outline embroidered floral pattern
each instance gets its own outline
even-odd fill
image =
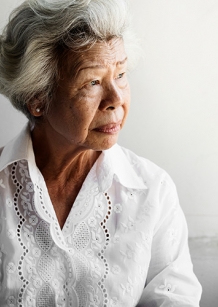
[[[164,280],[164,284],[160,285],[159,288],[166,292],[174,292],[176,288],[176,285],[172,285],[167,282],[167,280]]]
[[[116,275],[117,275],[121,273],[121,269],[120,266],[116,265],[115,264],[112,268],[112,273]]]
[[[94,215],[97,217],[95,218],[102,219],[104,215],[104,206],[102,202],[98,202],[95,206],[94,213]]]
[[[97,249],[97,250],[101,249],[101,245],[102,241],[101,233],[102,233],[100,228],[99,227],[96,231],[96,229],[92,231],[91,230],[91,235],[92,241],[91,246],[93,249]]]
[[[41,255],[41,250],[38,248],[36,247],[32,249],[32,253],[34,257],[39,258]]]
[[[150,249],[151,241],[152,243],[152,238],[150,234],[148,233],[140,232],[142,240],[142,241],[148,249],[149,247]]]
[[[2,179],[0,179],[0,187],[1,187],[5,189],[5,186]]]
[[[13,204],[12,200],[9,198],[7,198],[6,201],[6,205],[11,208]]]
[[[133,296],[133,286],[134,286],[133,282],[130,277],[128,277],[128,281],[125,285],[121,283],[121,285],[120,285],[123,291],[123,296],[128,295]]]
[[[97,292],[92,291],[95,293],[90,292],[89,291],[90,306],[91,307],[98,307],[100,303],[100,300],[97,294],[96,293]]]
[[[7,232],[7,235],[9,239],[13,240],[14,239],[16,235],[13,229],[9,229]]]
[[[120,236],[119,235],[115,235],[112,241],[114,244],[118,244],[120,241]]]
[[[127,232],[135,230],[135,224],[134,220],[130,217],[129,216],[127,223],[121,223],[122,229],[123,232]]]
[[[93,258],[94,256],[94,251],[91,249],[87,249],[85,252],[86,257],[89,258]]]
[[[174,246],[174,244],[178,244],[177,235],[178,237],[178,231],[175,229],[171,228],[167,230],[167,233],[169,238],[169,242],[171,242]]]
[[[120,252],[123,257],[123,260],[125,264],[127,260],[135,260],[135,248],[129,245],[127,245],[127,247],[125,251],[120,251]]]
[[[96,219],[94,217],[90,217],[88,220],[88,224],[91,228],[96,227],[97,223]]]
[[[128,198],[134,201],[138,200],[137,199],[137,195],[135,191],[129,189],[127,192],[127,194]]]
[[[16,300],[14,296],[9,296],[7,300],[7,303],[8,307],[16,307]]]
[[[31,215],[29,219],[29,222],[30,224],[35,226],[38,222],[38,217],[37,219],[36,215]]]
[[[98,259],[97,259],[93,262],[91,262],[91,276],[94,278],[99,279],[101,276],[101,268],[100,263]]]
[[[119,302],[117,297],[112,297],[110,301],[110,305],[111,307],[115,306],[119,306]]]
[[[6,270],[8,274],[12,274],[15,273],[16,269],[16,267],[14,263],[13,262],[11,262],[9,263],[8,264],[6,267]]]
[[[119,214],[120,213],[122,212],[122,208],[123,209],[121,204],[118,203],[114,205],[114,211]]]

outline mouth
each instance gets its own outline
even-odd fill
[[[110,134],[114,134],[118,133],[121,129],[121,121],[120,121],[116,123],[112,123],[100,126],[94,129],[94,131],[102,133]]]

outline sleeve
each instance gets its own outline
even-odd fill
[[[160,184],[161,186],[159,190],[159,212],[157,221],[154,229],[152,246],[151,249],[151,258],[145,287],[137,307],[199,307],[199,302],[201,297],[202,289],[194,273],[188,246],[188,233],[186,221],[178,200],[178,198],[175,186],[171,179],[167,178],[166,180],[162,180]]]

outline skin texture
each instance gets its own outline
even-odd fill
[[[62,60],[59,83],[55,95],[48,112],[44,114],[43,109],[36,113],[36,108],[40,106],[40,101],[35,103],[34,108],[28,107],[33,116],[38,116],[40,120],[33,130],[32,134],[33,146],[37,165],[44,177],[52,203],[54,207],[59,223],[62,228],[79,191],[86,177],[92,166],[102,151],[108,149],[116,143],[120,130],[123,126],[128,112],[130,100],[130,93],[129,86],[126,74],[127,68],[127,60],[122,39],[113,39],[108,42],[101,42],[97,43],[87,50],[83,50],[79,53],[70,52]]]

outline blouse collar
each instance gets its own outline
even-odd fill
[[[100,191],[104,192],[109,189],[112,183],[113,179],[117,180],[119,183],[128,188],[134,189],[138,189],[142,190],[147,188],[145,184],[142,180],[137,174],[136,169],[131,163],[124,152],[121,147],[116,144],[111,148],[102,152],[97,161],[97,175],[99,187]],[[23,129],[18,136],[11,141],[3,148],[0,160],[0,171],[4,170],[7,166],[11,164],[20,160],[27,160],[29,165],[30,173],[31,178],[38,182],[37,177],[39,177],[39,171],[36,166],[35,161],[30,133],[30,128],[28,123]]]
[[[32,147],[30,135],[29,130],[29,125],[27,124],[22,130],[17,137],[16,137],[9,142],[3,149],[1,154],[0,165],[0,172],[4,169],[9,165],[20,160],[26,159],[27,161],[30,147]]]
[[[141,178],[137,174],[136,169],[127,157],[122,148],[116,144],[113,147],[107,150],[103,151],[99,158],[97,162],[97,176],[100,189],[103,192],[107,191],[110,187],[113,179],[117,180],[119,183],[127,188],[134,189],[138,189],[142,190],[147,189],[147,187]]]
[[[29,169],[30,175],[34,182],[38,182],[40,177],[40,173],[37,167],[36,168],[35,158],[33,150],[31,137],[30,132],[30,123],[27,123],[21,131],[18,136],[11,140],[3,149],[0,158],[0,172],[6,168],[9,165],[15,162],[17,162],[21,160],[27,160],[29,167]]]

